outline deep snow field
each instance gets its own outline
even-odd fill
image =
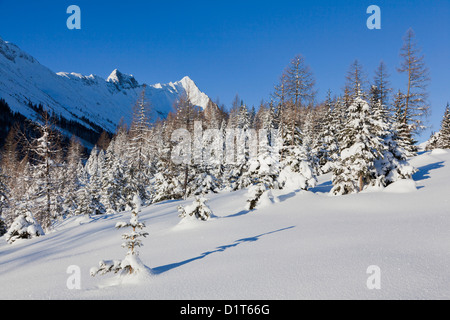
[[[382,190],[373,190],[345,196],[332,196],[327,193],[331,188],[330,175],[319,177],[319,185],[310,191],[292,192],[281,190],[274,191],[275,202],[249,212],[245,211],[246,191],[208,195],[209,205],[215,216],[207,222],[178,218],[177,205],[191,203],[193,199],[164,202],[144,208],[139,219],[146,223],[149,236],[143,240],[144,245],[140,250],[140,258],[152,271],[152,276],[120,282],[114,274],[91,277],[88,271],[101,260],[124,259],[127,250],[121,247],[123,230],[114,229],[116,222],[129,220],[130,212],[114,215],[91,217],[73,217],[58,224],[54,231],[35,239],[18,241],[12,245],[7,244],[4,238],[0,238],[0,299],[255,299],[450,299],[450,149],[423,153],[411,160],[411,164],[420,170],[414,176],[415,184],[411,181],[402,181]],[[366,284],[368,277],[367,268],[372,265],[379,266],[381,288],[369,290]],[[66,282],[72,274],[66,272],[73,264],[81,270],[81,289],[69,289]]]

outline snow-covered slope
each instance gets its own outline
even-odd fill
[[[10,246],[0,237],[0,299],[273,299],[450,299],[450,280],[448,268],[450,264],[450,184],[450,150],[439,150],[422,154],[410,161],[419,170],[414,176],[415,182],[398,183],[382,190],[344,196],[329,196],[330,176],[322,176],[317,187],[307,192],[274,191],[278,201],[251,212],[245,211],[245,190],[208,196],[210,206],[215,216],[207,222],[180,220],[176,206],[193,201],[171,201],[144,208],[140,220],[146,223],[149,234],[140,250],[141,260],[153,270],[153,275],[137,283],[117,285],[113,274],[91,278],[88,271],[102,259],[123,259],[126,251],[120,247],[122,232],[114,228],[116,222],[129,219],[130,213],[89,218],[74,217],[60,223],[53,232],[39,238],[19,241]],[[379,266],[381,289],[367,289],[368,266]],[[69,290],[66,285],[74,269],[67,269],[74,264],[81,269],[81,290]]]
[[[70,120],[79,120],[84,117],[107,130],[114,132],[117,124],[123,118],[128,124],[131,120],[131,110],[143,89],[143,84],[139,84],[137,80],[131,75],[127,75],[115,69],[106,80],[96,75],[84,76],[80,74],[63,72],[55,73],[42,65],[35,59],[12,43],[6,42],[0,38],[0,98],[5,99],[12,109],[32,119],[35,117],[34,111],[26,106],[30,100],[33,104],[41,103],[44,107],[48,107],[56,113]],[[206,94],[200,91],[193,81],[189,77],[185,77],[179,81],[167,84],[147,85],[146,92],[147,97],[155,113],[154,116],[166,116],[172,109],[174,103],[182,94],[187,93],[192,103],[204,109],[210,100]]]

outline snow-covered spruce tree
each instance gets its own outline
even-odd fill
[[[320,168],[319,163],[318,150],[314,147],[317,143],[317,126],[315,122],[315,117],[313,108],[308,108],[306,118],[303,125],[302,134],[302,143],[307,155],[307,159],[311,166],[315,175],[320,174]]]
[[[164,170],[156,173],[152,180],[152,185],[153,191],[152,202],[155,203],[167,200],[183,199],[183,188],[182,184],[177,177],[173,177],[168,170]]]
[[[115,225],[117,229],[126,228],[132,228],[131,232],[122,234],[122,239],[126,241],[122,243],[122,247],[128,249],[126,256],[124,260],[100,261],[98,267],[91,268],[90,273],[92,277],[98,274],[102,275],[109,272],[120,273],[120,275],[148,273],[148,268],[143,264],[139,257],[139,253],[138,248],[142,246],[142,237],[147,237],[149,233],[142,231],[145,227],[145,224],[139,221],[139,214],[141,211],[141,207],[142,201],[137,193],[133,199],[133,209],[131,213],[131,218],[129,222],[119,222]]]
[[[281,140],[281,146],[280,150],[281,154],[281,169],[278,180],[280,188],[285,188],[295,190],[301,189],[305,190],[316,185],[317,179],[311,164],[307,151],[303,145],[302,135],[300,130],[296,124],[292,123],[285,127],[285,124],[281,124],[279,130],[279,137]]]
[[[193,192],[194,195],[197,195],[211,193],[217,193],[219,190],[219,183],[215,176],[212,174],[208,167],[209,166],[203,166],[201,169],[202,170],[204,171],[200,171],[194,179],[193,184],[196,188]]]
[[[259,133],[259,151],[257,157],[253,157],[249,160],[248,171],[244,174],[249,177],[251,184],[249,187],[247,197],[247,203],[246,210],[253,210],[262,201],[262,197],[266,197],[266,200],[272,198],[271,194],[271,190],[279,187],[278,181],[277,179],[280,174],[280,170],[279,155],[276,149],[271,146],[268,139],[268,131],[263,129]]]
[[[374,161],[381,156],[380,151],[382,148],[382,139],[375,134],[374,129],[374,122],[369,104],[358,95],[353,101],[349,108],[348,118],[344,128],[339,134],[339,138],[341,150],[339,158],[333,169],[333,176],[332,180],[333,186],[331,193],[337,195],[347,194],[362,191],[365,185],[370,184],[374,170]]]
[[[106,151],[103,172],[101,176],[101,185],[100,198],[102,203],[105,208],[107,213],[114,213],[124,211],[129,206],[127,197],[124,194],[125,187],[127,183],[125,176],[125,169],[127,163],[115,154],[114,155],[114,150],[115,141],[114,137]]]
[[[389,102],[390,94],[392,90],[389,79],[390,76],[387,71],[387,66],[382,60],[375,72],[374,81],[374,85],[378,88],[379,92],[379,95],[380,103],[385,106],[389,110],[388,106],[390,105]]]
[[[212,211],[211,210],[206,203],[208,199],[203,195],[199,195],[201,196],[195,196],[195,199],[191,205],[188,205],[184,207],[180,205],[181,206],[178,206],[179,217],[184,218],[188,217],[188,216],[197,218],[198,219],[203,221],[207,221],[212,215]]]
[[[408,164],[406,153],[397,143],[397,133],[395,124],[390,116],[386,106],[382,104],[381,93],[377,86],[372,86],[370,94],[371,98],[370,102],[373,121],[373,129],[374,135],[382,139],[382,143],[378,152],[382,155],[376,159],[374,163],[375,169],[371,183],[372,185],[385,187],[385,186],[400,179],[410,179],[415,171],[415,169]]]
[[[194,136],[197,136],[194,142],[194,147],[193,156],[196,163],[195,168],[196,174],[192,181],[192,194],[197,195],[211,193],[217,193],[221,186],[221,180],[223,173],[223,168],[224,160],[223,153],[224,143],[223,136],[224,132],[222,130],[214,129],[215,130],[205,129],[202,134],[198,133]]]
[[[362,66],[358,60],[355,60],[350,66],[346,76],[345,93],[344,101],[347,106],[350,106],[354,99],[358,97],[364,99],[367,97],[367,83],[366,74],[364,71]]]
[[[100,173],[101,169],[98,164],[98,150],[95,146],[84,168],[80,168],[79,177],[80,187],[77,191],[76,208],[74,214],[77,215],[96,215],[103,214],[107,211],[100,200],[101,198],[101,177]]]
[[[315,147],[317,154],[318,163],[319,167],[319,172],[323,174],[330,172],[335,158],[339,150],[338,142],[337,137],[338,128],[336,128],[335,119],[335,113],[333,109],[333,102],[331,98],[331,94],[329,91],[327,99],[325,102],[325,112],[320,120],[321,125],[321,129],[318,135]]]
[[[155,167],[155,173],[153,177],[151,182],[152,188],[152,202],[156,203],[161,201],[170,200],[182,199],[184,194],[183,193],[183,186],[181,181],[180,181],[173,164],[170,158],[170,148],[167,146],[161,146],[156,162]]]
[[[41,236],[45,234],[41,226],[34,218],[30,211],[25,207],[20,210],[20,212],[8,230],[5,236],[6,241],[11,244],[19,239],[29,239]]]
[[[441,128],[439,134],[437,145],[439,148],[446,149],[450,149],[450,106],[448,102],[447,104],[443,118],[441,124]]]
[[[217,192],[220,190],[231,189],[231,181],[228,179],[231,172],[231,165],[226,157],[226,136],[227,132],[225,119],[223,120],[218,129],[214,128],[209,128],[204,131],[203,140],[203,166],[208,175],[204,177],[209,180],[208,174],[212,178],[213,182],[208,192]]]
[[[246,105],[242,104],[239,108],[238,116],[235,118],[236,126],[232,128],[232,124],[230,121],[227,133],[230,136],[225,138],[228,142],[232,141],[235,155],[235,160],[226,164],[226,178],[229,182],[230,186],[233,191],[239,190],[247,187],[252,183],[246,174],[248,170],[248,164],[251,154],[252,148],[257,140],[256,132],[251,125],[248,109]],[[226,152],[230,152],[227,149]]]
[[[252,144],[257,140],[256,131],[250,128],[237,128],[233,131],[235,132],[236,158],[235,163],[228,164],[229,170],[229,178],[231,186],[233,191],[243,189],[251,185],[251,180],[248,174],[249,166],[249,160],[251,156],[250,152]]]
[[[413,139],[412,131],[413,131],[408,123],[412,121],[408,119],[409,115],[405,111],[406,106],[405,103],[405,97],[400,90],[394,97],[394,130],[397,132],[396,137],[396,142],[400,148],[404,150],[407,157],[412,157],[416,155],[418,150],[416,145],[417,141]]]
[[[427,142],[425,149],[428,150],[432,150],[437,148],[446,149],[450,149],[450,106],[448,102],[441,123],[441,127],[439,131],[431,134],[430,138]]]
[[[168,118],[161,123],[157,123],[156,129],[159,131],[154,134],[155,143],[154,141],[155,148],[152,166],[154,171],[150,182],[152,203],[168,200],[182,199],[183,195],[183,190],[181,181],[179,181],[178,169],[174,162],[171,159],[172,146],[171,141],[171,131],[176,129],[176,125],[174,119],[169,119],[174,117],[173,113],[169,113]]]
[[[426,151],[434,150],[434,149],[438,148],[438,142],[440,138],[440,133],[439,131],[437,132],[432,132],[429,139],[426,143],[425,148]]]

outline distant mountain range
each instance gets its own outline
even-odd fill
[[[98,131],[98,127],[110,132],[115,132],[118,123],[122,120],[129,124],[131,120],[131,111],[145,85],[140,83],[132,76],[114,70],[106,80],[96,75],[85,76],[77,73],[55,72],[40,64],[37,60],[17,46],[0,38],[0,98],[4,99],[13,112],[17,112],[34,121],[37,117],[36,108],[31,108],[29,104],[40,105],[47,110],[70,121],[76,121],[90,129]],[[187,76],[179,81],[165,84],[146,85],[146,96],[151,105],[155,117],[165,117],[172,109],[174,104],[185,92],[192,103],[201,108],[205,108],[211,100],[205,93],[201,92],[194,82]]]

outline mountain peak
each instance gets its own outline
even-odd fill
[[[109,76],[106,81],[112,83],[113,83],[117,86],[126,89],[136,88],[140,85],[139,84],[136,80],[133,75],[128,75],[121,72],[117,69],[115,69]]]
[[[204,109],[208,104],[210,100],[208,96],[205,93],[201,92],[195,83],[189,76],[185,76],[178,82],[176,82],[182,85],[184,91],[187,95],[193,104],[200,106]]]
[[[191,82],[193,83],[194,82],[189,76],[185,76],[179,81],[182,82]]]

